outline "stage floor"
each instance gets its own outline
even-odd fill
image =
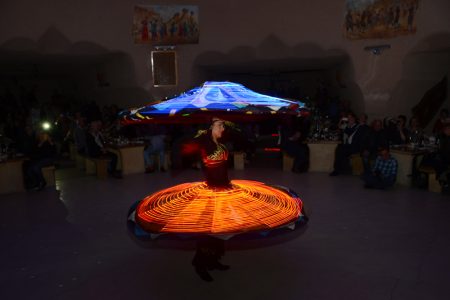
[[[193,250],[162,248],[148,248],[130,238],[126,225],[127,212],[132,203],[150,193],[181,182],[202,180],[202,174],[199,170],[132,175],[120,180],[110,178],[102,180],[92,176],[84,176],[71,169],[57,170],[57,190],[48,188],[40,192],[20,193],[0,196],[1,245],[0,250],[0,299],[7,299],[259,299],[409,299],[448,299],[450,291],[450,198],[422,190],[412,189],[398,186],[388,191],[366,190],[359,178],[352,176],[329,177],[327,173],[310,173],[296,174],[276,168],[259,167],[238,171],[230,170],[230,178],[249,179],[287,186],[297,191],[304,202],[310,218],[309,224],[293,238],[273,243],[260,243],[254,248],[235,247],[226,253],[222,262],[231,266],[231,270],[210,272],[215,281],[207,284],[197,276],[191,265]]]

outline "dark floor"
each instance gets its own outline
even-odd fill
[[[296,174],[283,172],[273,165],[273,160],[262,161],[266,163],[243,171],[230,171],[230,177],[252,179],[291,187],[300,194],[310,215],[310,223],[301,230],[282,239],[269,238],[247,247],[236,242],[229,242],[230,249],[222,261],[232,267],[226,272],[216,271],[211,273],[215,280],[211,283],[204,282],[195,274],[190,263],[193,256],[193,250],[183,250],[164,247],[147,247],[128,236],[126,225],[126,215],[131,204],[148,194],[173,184],[202,179],[201,173],[197,170],[136,175],[119,180],[113,179],[100,180],[69,168],[57,170],[57,189],[47,188],[42,192],[23,193],[0,196],[0,228],[1,236],[0,259],[0,299],[259,299],[450,299],[450,198],[422,190],[397,187],[389,191],[365,190],[357,177],[347,176],[330,177],[323,173]]]

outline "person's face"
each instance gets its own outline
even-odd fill
[[[354,116],[350,114],[351,115],[346,116],[348,117],[348,123],[351,125],[353,125],[356,121]]]
[[[373,127],[375,131],[380,131],[382,128],[382,122],[380,121],[376,121],[373,123]]]
[[[389,151],[385,149],[384,149],[380,151],[380,155],[384,160],[385,158],[385,160],[389,158]]]
[[[212,133],[213,138],[216,139],[220,138],[222,136],[224,129],[225,131],[224,122],[222,121],[215,121],[212,125],[211,127]]]
[[[361,124],[365,124],[367,121],[367,119],[365,115],[364,114],[360,116],[359,120]]]

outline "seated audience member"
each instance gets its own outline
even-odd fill
[[[417,117],[413,117],[410,119],[408,131],[409,131],[409,142],[417,145],[421,143],[423,138],[423,130],[420,125],[419,120],[418,121]]]
[[[306,140],[309,128],[304,118],[300,118],[294,117],[289,116],[281,126],[281,149],[285,152],[290,156],[294,157],[294,160],[292,170],[294,172],[307,172],[309,165],[309,147],[303,142]]]
[[[388,147],[381,147],[379,150],[379,154],[375,161],[373,168],[369,171],[365,172],[362,177],[365,183],[364,187],[367,188],[385,189],[389,187],[393,186],[396,180],[398,165],[397,160],[391,156]]]
[[[441,109],[439,116],[439,117],[434,124],[432,133],[436,135],[438,135],[442,134],[446,123],[450,123],[449,113],[448,109],[444,109]]]
[[[450,166],[450,123],[446,123],[442,129],[442,133],[440,137],[439,148],[437,152],[430,155],[426,155],[423,159],[421,165],[425,165],[430,166],[434,168],[436,172],[436,177],[440,182],[444,192],[444,189],[449,192]]]
[[[368,122],[368,118],[367,114],[363,113],[364,114],[361,114],[358,120],[359,128],[358,127],[359,132],[362,136],[363,139],[368,133],[370,129],[370,126],[366,123]]]
[[[25,128],[20,133],[16,141],[16,149],[18,153],[22,153],[23,154],[27,157],[32,157],[36,150],[35,147],[37,146],[36,141],[37,138],[33,129],[31,125],[25,125]]]
[[[107,150],[104,146],[105,142],[103,137],[101,133],[102,122],[98,120],[96,121],[92,121],[89,127],[89,131],[86,135],[86,140],[87,152],[90,157],[97,158],[101,157],[110,159],[108,166],[108,172],[110,176],[117,178],[122,178],[121,174],[117,170],[117,164],[118,158],[116,154]]]
[[[148,137],[147,136],[148,142],[144,150],[144,158],[146,170],[146,174],[152,172],[156,169],[155,166],[155,160],[154,158],[156,154],[159,158],[160,171],[165,171],[164,167],[165,157],[165,146],[166,136],[161,133],[159,134],[152,135]]]
[[[363,142],[361,155],[363,160],[364,170],[366,171],[370,170],[370,161],[374,161],[378,154],[378,149],[381,147],[387,147],[389,144],[387,136],[382,126],[382,121],[379,119],[375,119],[372,123],[369,131]]]
[[[71,122],[70,118],[65,114],[60,114],[55,121],[55,125],[53,131],[53,139],[56,144],[59,145],[59,151],[62,157],[66,157],[69,155],[70,149],[69,147],[71,135]]]
[[[450,121],[444,125],[444,126],[440,140],[439,149],[438,154],[442,163],[436,166],[437,175],[443,187],[443,191],[450,192],[449,188],[450,180]]]
[[[343,142],[337,146],[335,152],[334,165],[334,169],[330,176],[336,176],[340,174],[349,170],[349,157],[353,154],[360,153],[362,145],[363,135],[364,133],[359,131],[360,125],[356,123],[356,116],[352,113],[348,113],[346,117],[342,118],[339,122],[338,127],[343,129]]]
[[[85,117],[79,116],[77,120],[76,121],[75,127],[73,130],[73,136],[74,142],[76,149],[77,152],[82,155],[87,155],[86,134],[87,129],[86,125],[86,121]]]
[[[407,128],[406,127],[406,120],[407,122],[406,116],[402,115],[399,115],[395,126],[391,123],[390,122],[387,128],[388,134],[388,138],[391,145],[399,145],[406,144],[408,141],[409,136],[409,132]]]
[[[244,152],[244,163],[249,163],[249,159],[251,156],[251,151],[250,149],[254,146],[250,140],[245,128],[242,124],[238,124],[226,121],[225,124],[229,130],[225,130],[222,135],[222,140],[226,146],[230,153],[239,152]],[[234,156],[233,159],[234,162]]]
[[[89,123],[96,120],[101,120],[102,116],[101,110],[100,109],[96,102],[93,99],[91,102],[83,106],[81,114],[86,118],[86,119],[88,123]]]
[[[42,190],[47,184],[42,173],[42,168],[49,166],[54,165],[55,161],[56,153],[56,147],[53,142],[51,138],[47,132],[40,132],[38,136],[38,140],[36,146],[32,148],[35,148],[34,153],[30,153],[30,160],[24,163],[25,179],[25,186],[27,190],[34,189],[38,191]]]
[[[20,135],[20,129],[22,128],[23,124],[21,117],[16,114],[18,113],[9,113],[4,121],[3,130],[3,136],[11,140],[15,140],[17,138],[16,137]]]
[[[258,139],[259,131],[259,125],[250,123],[251,124],[247,124],[243,125],[243,133],[247,142],[244,150],[245,154],[245,162],[249,162],[251,158],[255,156],[256,150],[256,143]]]

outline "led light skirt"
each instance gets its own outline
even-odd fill
[[[143,199],[139,204],[136,210],[136,222],[145,230],[152,233],[227,234],[234,234],[255,231],[261,231],[273,229],[296,221],[300,218],[302,207],[302,201],[283,190],[257,181],[239,180],[232,180],[230,188],[211,188],[204,182],[196,182],[180,184],[157,192]]]
[[[304,103],[270,96],[258,93],[251,90],[238,83],[228,82],[216,82],[210,81],[204,83],[201,87],[197,87],[178,96],[155,104],[151,104],[146,106],[129,110],[125,110],[120,113],[120,117],[122,124],[156,123],[175,123],[184,122],[201,123],[208,122],[211,116],[224,115],[228,120],[233,121],[248,122],[249,119],[255,120],[262,119],[269,116],[290,114],[295,115],[300,112],[306,111]]]

